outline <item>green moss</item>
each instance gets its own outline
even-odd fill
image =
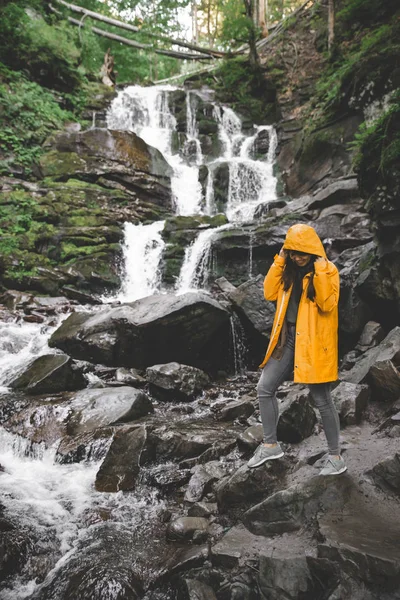
[[[68,261],[73,258],[96,255],[102,252],[120,252],[120,244],[100,244],[89,246],[77,246],[71,242],[61,242],[61,251],[60,256],[63,261]]]

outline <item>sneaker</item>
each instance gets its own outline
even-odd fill
[[[338,475],[346,471],[347,467],[342,457],[337,458],[336,456],[328,455],[325,465],[320,472],[320,475],[324,476],[331,475]]]
[[[276,459],[282,457],[284,453],[279,443],[273,447],[268,447],[262,444],[257,448],[252,458],[248,462],[247,464],[249,468],[254,468],[259,466],[269,460]]]

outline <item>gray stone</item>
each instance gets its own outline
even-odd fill
[[[208,375],[199,369],[188,365],[180,364],[176,362],[159,365],[154,365],[146,369],[146,375],[149,382],[151,384],[150,389],[153,394],[161,400],[180,400],[185,401],[192,400],[211,384]]]
[[[244,432],[241,432],[239,436],[237,441],[239,447],[248,450],[254,451],[263,440],[263,428],[261,424],[249,426]]]
[[[246,464],[236,470],[232,475],[222,480],[215,486],[215,490],[219,509],[222,512],[233,506],[251,503],[269,495],[273,492],[279,482],[281,486],[288,465],[283,459],[278,461],[271,461],[259,468],[255,469],[249,469]]]
[[[95,485],[96,491],[105,492],[132,491],[135,487],[137,478],[140,470],[140,459],[142,451],[146,441],[146,430],[144,426],[125,428],[118,429],[115,433],[109,449],[96,475]]]
[[[266,551],[270,549],[269,541],[263,536],[257,536],[248,531],[244,526],[240,524],[231,528],[216,544],[211,547],[211,557],[214,565],[229,568],[234,568],[249,561],[254,560],[258,561],[260,552]]]
[[[238,428],[233,426],[228,426],[224,423],[208,423],[206,427],[202,422],[190,421],[191,422],[172,423],[158,427],[150,432],[149,440],[152,450],[152,455],[157,459],[165,460],[170,459],[183,461],[179,464],[181,468],[190,468],[199,462],[204,463],[217,459],[235,446]],[[196,457],[193,461],[187,460]]]
[[[71,435],[75,435],[119,422],[126,422],[134,420],[146,415],[154,411],[151,401],[145,393],[127,386],[125,387],[94,389],[89,389],[79,392],[74,396],[69,405],[72,415],[68,422],[68,430]]]
[[[201,501],[196,503],[189,507],[188,512],[188,516],[208,518],[209,517],[216,514],[218,512],[218,508],[217,503],[214,503]]]
[[[180,593],[179,600],[218,600],[212,588],[203,582],[199,581],[195,579],[187,579],[185,578],[180,588]]]
[[[39,357],[33,361],[26,370],[9,384],[12,389],[23,389],[27,392],[33,394],[37,394],[56,393],[62,391],[71,391],[81,389],[86,387],[88,383],[81,371],[75,367],[70,357],[64,354],[48,354]]]
[[[339,414],[340,421],[342,425],[352,425],[360,422],[364,411],[366,408],[369,400],[370,394],[369,386],[364,384],[355,384],[347,382],[341,382],[332,392],[332,397]]]
[[[396,453],[393,457],[389,457],[375,465],[372,469],[366,471],[366,474],[370,476],[378,486],[396,492],[400,497],[400,454]]]
[[[243,516],[243,523],[254,534],[267,536],[286,532],[295,531],[301,528],[308,519],[314,518],[319,510],[338,510],[342,508],[346,499],[350,483],[348,477],[332,478],[317,476],[273,494],[265,500],[246,511]]]
[[[343,374],[343,379],[348,382],[353,383],[361,383],[370,375],[375,386],[375,395],[376,399],[387,399],[388,391],[386,387],[381,388],[380,386],[386,386],[386,384],[380,377],[380,368],[389,369],[394,378],[394,387],[397,389],[397,378],[394,373],[392,368],[388,365],[387,361],[392,361],[394,367],[400,356],[400,327],[395,327],[378,346],[373,347],[362,356],[353,368]],[[372,367],[376,367],[374,371],[371,372]],[[391,387],[393,379],[391,379]]]
[[[278,440],[289,443],[298,443],[312,434],[314,426],[316,422],[316,415],[309,401],[309,394],[308,390],[300,390],[296,387],[290,391],[279,405],[280,416],[279,417],[277,430]]]
[[[174,520],[168,524],[166,534],[168,541],[187,541],[192,539],[195,532],[200,531],[207,531],[208,527],[208,520],[200,517],[181,517]]]
[[[245,400],[236,400],[238,401],[228,402],[225,406],[219,407],[216,411],[216,418],[221,421],[232,421],[238,418],[247,418],[253,414],[255,409],[254,408],[253,403]]]
[[[62,349],[74,357],[109,366],[119,366],[145,368],[155,364],[162,364],[174,361],[183,363],[213,371],[228,366],[229,360],[226,350],[229,345],[230,334],[229,313],[217,302],[204,292],[197,292],[180,295],[160,295],[150,296],[116,308],[110,308],[97,313],[74,313],[54,332],[49,341],[50,346]]]
[[[340,582],[340,570],[338,566],[325,559],[318,559],[304,555],[284,557],[277,557],[260,555],[260,589],[265,600],[298,600],[302,598],[313,599],[328,598],[327,593],[331,590],[337,588]]]
[[[271,330],[275,312],[275,308],[274,304],[265,300],[264,295],[263,286],[264,276],[259,276],[258,278],[247,281],[228,294],[230,299],[234,305],[237,312],[247,329],[251,327],[255,332],[263,337],[262,341],[265,345],[267,335]]]
[[[189,482],[187,491],[186,491],[184,499],[189,502],[197,502],[203,498],[212,488],[212,484],[220,479],[225,475],[225,471],[221,466],[219,462],[215,461],[194,467],[194,472]]]

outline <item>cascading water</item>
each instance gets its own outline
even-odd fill
[[[125,240],[123,249],[124,259],[124,271],[121,290],[115,299],[124,302],[131,302],[135,300],[155,293],[159,290],[161,278],[160,275],[160,267],[161,259],[164,247],[164,242],[161,236],[161,232],[164,227],[164,221],[157,221],[149,225],[125,223]]]
[[[202,153],[197,118],[199,97],[196,92],[187,91],[185,103],[186,119],[186,132],[181,150],[175,144],[179,136],[176,120],[171,111],[172,95],[178,89],[171,86],[155,86],[147,88],[132,85],[121,92],[114,101],[108,113],[107,122],[109,128],[133,131],[151,145],[160,150],[175,172],[170,182],[177,215],[214,214],[223,211],[235,225],[251,221],[258,206],[276,198],[276,180],[273,174],[273,163],[277,142],[276,134],[272,126],[257,127],[252,135],[244,135],[241,120],[231,108],[214,105],[213,117],[218,126],[218,135],[223,151],[220,157],[210,160]],[[156,248],[161,248],[160,231],[151,225],[142,225],[134,229],[126,227],[124,259],[125,263],[125,274],[123,288],[116,299],[126,301],[161,290],[161,271],[155,261]],[[209,233],[201,232],[191,248],[186,249],[185,257],[176,288],[179,292],[204,286],[207,280],[207,272],[211,252],[209,246],[218,235],[219,229]],[[229,173],[226,192],[226,204],[222,206],[216,202],[214,186],[216,174],[225,166]],[[268,151],[257,156],[257,140],[264,131],[268,136]],[[204,193],[199,181],[199,170],[202,165],[209,170]],[[155,272],[150,285],[136,284],[144,278],[142,271]],[[145,252],[137,253],[138,241],[146,239],[144,246]],[[162,250],[157,257],[162,261]],[[147,252],[151,247],[155,251]]]

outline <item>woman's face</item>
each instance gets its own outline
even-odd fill
[[[305,266],[310,262],[311,258],[311,254],[304,253],[299,251],[289,250],[288,252],[291,260],[292,260],[295,265],[299,267],[303,267]]]

